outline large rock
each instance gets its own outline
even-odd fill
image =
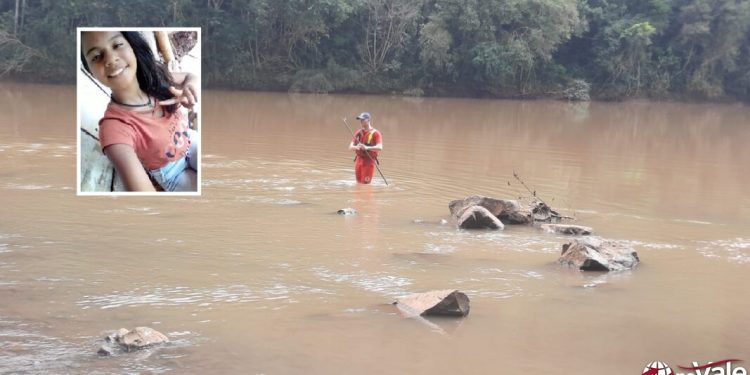
[[[522,209],[517,201],[513,200],[505,200],[479,196],[471,196],[464,199],[450,201],[449,208],[453,217],[458,220],[463,215],[466,210],[476,206],[480,206],[486,209],[505,224],[527,224],[531,222],[530,215],[530,211]]]
[[[462,317],[468,315],[470,309],[469,300],[465,293],[455,290],[439,290],[422,293],[418,293],[397,298],[394,304],[403,312],[408,316],[422,316],[426,315],[449,316],[458,316]]]
[[[561,256],[558,260],[562,265],[577,268],[583,271],[620,271],[634,268],[639,262],[638,255],[634,249],[617,242],[590,237],[576,239],[569,243],[563,245]]]
[[[585,235],[589,235],[593,232],[592,228],[584,226],[563,224],[542,224],[541,228],[548,232],[553,233],[559,234],[580,236]]]
[[[163,334],[149,327],[137,327],[129,332],[127,329],[122,328],[114,335],[108,337],[108,341],[113,341],[120,345],[124,350],[129,351],[142,349],[151,346],[169,342],[169,339]]]
[[[504,229],[504,224],[488,210],[481,206],[473,206],[463,211],[462,215],[457,220],[458,227],[464,229]]]

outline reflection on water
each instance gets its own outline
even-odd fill
[[[749,107],[736,105],[635,102],[574,104],[561,102],[304,95],[207,91],[205,96],[203,196],[199,197],[75,197],[75,107],[71,87],[4,85],[0,90],[0,111],[5,115],[0,130],[0,315],[0,373],[269,373],[391,373],[622,373],[638,370],[656,358],[671,364],[741,356],[750,343],[746,293],[750,246],[746,228],[750,222],[750,177],[740,171],[750,160]],[[566,238],[529,227],[509,227],[500,232],[456,230],[448,221],[448,201],[474,194],[527,199],[530,194],[513,176],[514,170],[541,199],[603,237],[625,241],[636,249],[644,263],[632,272],[607,275],[560,270],[554,262]],[[385,141],[380,166],[390,185],[377,178],[371,186],[355,185],[348,131],[341,120],[369,110]],[[388,304],[399,294],[458,287],[472,298],[472,314],[460,321],[405,319]],[[103,331],[149,325],[171,336],[170,346],[102,359],[95,355]],[[344,206],[358,210],[357,216],[335,215]]]

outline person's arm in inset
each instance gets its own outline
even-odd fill
[[[151,192],[156,191],[150,179],[146,173],[132,146],[125,144],[113,144],[106,147],[103,151],[113,164],[117,172],[121,177],[128,191],[142,191]]]

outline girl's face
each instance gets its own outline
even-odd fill
[[[134,85],[138,86],[136,75],[137,65],[134,53],[130,45],[121,33],[116,31],[107,32],[82,32],[81,45],[85,60],[93,76],[103,84],[115,91],[132,89]]]

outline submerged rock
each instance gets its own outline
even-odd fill
[[[481,206],[473,206],[463,211],[462,215],[457,219],[458,227],[464,229],[504,229],[503,223],[488,210]]]
[[[561,218],[560,214],[552,209],[545,203],[541,201],[535,201],[530,204],[529,209],[531,212],[530,218],[531,216],[532,221],[541,222],[548,222],[557,221]]]
[[[142,349],[150,346],[169,342],[169,339],[163,334],[149,327],[136,327],[135,329],[119,337],[118,342],[120,345],[125,347],[128,351],[133,350]]]
[[[128,351],[143,349],[152,346],[169,342],[167,336],[149,327],[137,327],[130,331],[124,328],[120,329],[116,332],[109,334],[105,339],[106,344],[98,349],[98,354],[104,356],[112,355],[115,348],[111,345],[117,345],[123,350]]]
[[[553,233],[568,235],[577,235],[575,236],[589,235],[593,232],[592,228],[584,226],[575,225],[559,224],[542,224],[541,228],[548,232]]]
[[[464,293],[457,290],[437,290],[422,293],[418,293],[405,296],[396,299],[394,303],[398,308],[408,316],[423,316],[427,315],[444,316],[455,316],[462,317],[468,315],[470,308],[468,296]]]
[[[633,248],[629,247],[617,242],[590,237],[584,237],[586,238],[576,239],[569,243],[563,245],[561,255],[558,261],[561,265],[571,267],[577,268],[583,271],[620,271],[634,268],[640,261],[636,252]]]
[[[112,347],[110,346],[105,345],[101,346],[97,352],[98,355],[103,356],[108,356],[112,355],[114,351]]]
[[[357,211],[353,208],[342,208],[344,209],[339,209],[337,212],[337,214],[342,215],[353,215],[357,214]]]

